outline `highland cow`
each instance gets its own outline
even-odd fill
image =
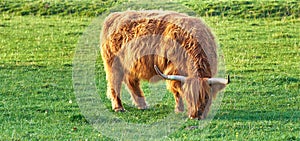
[[[186,100],[189,118],[203,119],[206,117],[212,102],[212,98],[229,83],[229,79],[217,78],[213,78],[217,72],[217,45],[214,36],[211,31],[202,20],[175,12],[167,11],[128,11],[124,12],[118,12],[110,14],[105,20],[103,26],[101,36],[101,53],[106,73],[107,85],[107,95],[111,100],[113,111],[125,111],[120,98],[121,86],[123,82],[127,85],[134,103],[140,109],[144,109],[148,108],[143,92],[140,87],[140,81],[144,80],[152,82],[156,82],[161,79],[165,79],[167,83],[167,88],[174,94],[175,102],[175,112],[184,112],[184,106],[183,100]]]

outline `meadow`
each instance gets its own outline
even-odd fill
[[[191,129],[185,128],[198,121],[187,120],[176,132],[169,135],[166,140],[300,140],[300,23],[300,2],[295,0],[283,1],[211,1],[211,0],[200,2],[193,0],[191,1],[178,1],[196,12],[213,30],[218,39],[219,44],[223,52],[226,65],[226,74],[231,74],[232,82],[225,90],[221,105],[214,118],[206,128],[208,132],[203,133],[200,129]],[[78,105],[74,91],[72,74],[75,51],[80,38],[93,20],[99,15],[113,6],[122,3],[110,0],[104,1],[51,1],[47,2],[30,0],[26,2],[18,0],[0,2],[0,126],[0,140],[111,140],[111,138],[95,129],[83,115]],[[117,114],[124,120],[135,123],[143,123],[154,122],[173,110],[173,97],[170,93],[161,104],[153,105],[149,110],[141,111],[126,105],[130,112]],[[105,85],[103,67],[99,58],[97,63],[98,87],[99,98],[105,96]],[[106,104],[109,109],[110,103],[106,100]],[[146,96],[150,90],[146,88]]]

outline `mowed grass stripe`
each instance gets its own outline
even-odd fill
[[[185,130],[196,121],[189,121],[177,132],[169,136],[171,139],[194,140],[206,139],[217,140],[241,140],[246,139],[255,140],[299,140],[300,126],[300,117],[299,90],[300,80],[299,71],[300,51],[299,34],[300,20],[296,18],[269,18],[254,19],[214,17],[204,17],[205,21],[212,27],[218,39],[225,56],[227,73],[231,74],[233,83],[226,89],[222,105],[212,123],[208,126],[209,134],[203,135],[201,130]],[[97,139],[108,140],[105,136],[95,130],[86,120],[77,106],[72,84],[72,63],[76,46],[80,37],[91,21],[91,17],[58,16],[42,17],[2,15],[0,22],[0,104],[0,140],[34,140]],[[130,107],[130,112],[119,116],[127,121],[135,123],[147,123],[149,119],[153,122],[165,116],[165,108],[172,109],[173,103],[172,94],[161,105],[154,105],[151,110],[142,112]],[[105,90],[100,89],[98,95],[105,95]],[[96,73],[103,77],[103,69]],[[105,85],[105,81],[99,81],[99,85]],[[98,67],[102,68],[101,59]],[[106,104],[109,108],[110,104],[108,100]],[[145,91],[149,92],[147,86]]]

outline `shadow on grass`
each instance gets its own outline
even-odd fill
[[[291,121],[296,122],[300,121],[300,111],[294,111],[290,110],[284,111],[255,111],[237,110],[229,110],[231,111],[226,111],[218,114],[216,115],[216,119],[223,120],[230,120],[249,121]]]

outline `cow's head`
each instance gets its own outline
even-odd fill
[[[228,83],[229,85],[230,79],[228,75],[228,79],[220,78],[199,78],[189,77],[177,75],[166,75],[161,72],[157,67],[156,64],[154,67],[157,73],[158,74],[165,79],[170,80],[175,80],[180,81],[183,83],[181,91],[181,95],[186,98],[188,109],[188,113],[190,118],[193,119],[203,119],[206,117],[210,107],[211,106],[212,98],[216,96],[219,91],[225,88]]]

